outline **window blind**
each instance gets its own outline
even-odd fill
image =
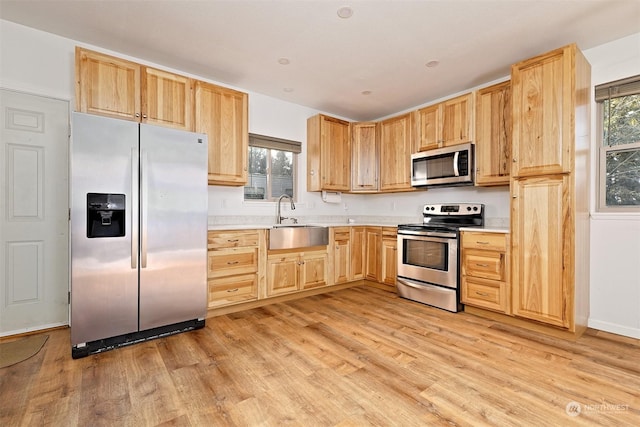
[[[595,102],[602,102],[608,99],[613,98],[637,94],[640,94],[640,75],[623,79],[595,86]]]
[[[262,135],[255,134],[249,133],[249,146],[265,148],[284,151],[288,151],[297,154],[301,153],[301,142],[289,140]]]

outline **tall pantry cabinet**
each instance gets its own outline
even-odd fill
[[[589,244],[588,175],[590,132],[590,66],[581,52],[573,44],[513,65],[511,74],[513,126],[511,183],[512,312],[514,316],[558,327],[562,330],[578,335],[586,329],[589,309]]]

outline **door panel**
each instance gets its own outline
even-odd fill
[[[71,160],[72,164],[71,225],[71,340],[74,345],[138,331],[138,285],[136,239],[137,224],[138,124],[134,122],[74,112],[72,126],[73,132]],[[124,236],[88,238],[87,193],[124,194],[124,206],[126,210]]]
[[[140,129],[141,169],[141,241],[140,284],[140,329],[144,330],[169,324],[205,317],[207,304],[207,223],[208,201],[207,176],[207,135],[191,133],[141,124]]]
[[[9,335],[21,332],[68,324],[67,296],[69,279],[68,264],[68,118],[69,102],[4,90],[0,90],[0,104],[2,115],[0,158],[0,287],[0,335]]]

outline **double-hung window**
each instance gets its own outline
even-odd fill
[[[599,137],[601,144],[599,155],[598,197],[598,210],[602,212],[640,212],[640,75],[634,77],[596,86],[595,91],[595,99],[597,103],[600,128]]]
[[[248,167],[248,182],[244,189],[244,201],[273,201],[283,194],[296,199],[296,170],[297,156],[301,151],[301,142],[293,141],[250,133],[249,138]]]

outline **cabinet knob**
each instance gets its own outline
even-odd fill
[[[517,162],[517,159],[515,158],[513,158],[512,162],[515,163]]]
[[[139,118],[140,117],[140,113],[135,113],[135,117]]]
[[[147,115],[145,114],[144,113],[142,117],[145,119],[147,118]]]

